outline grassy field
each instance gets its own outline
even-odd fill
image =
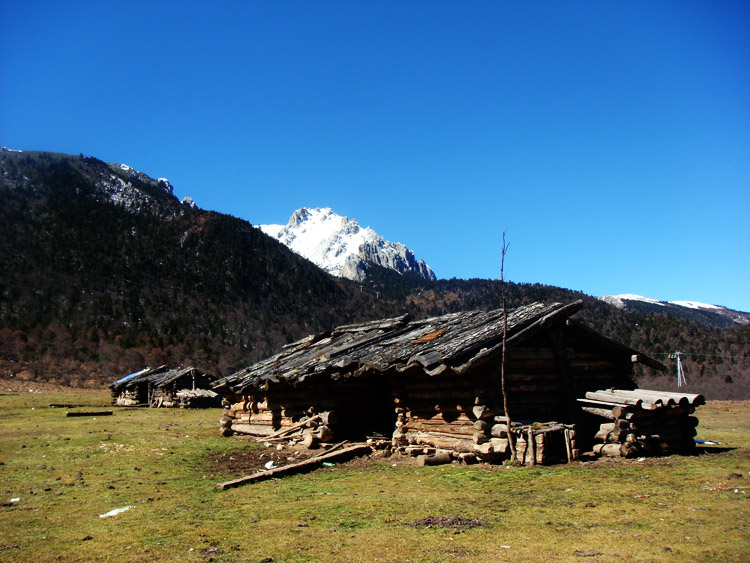
[[[727,448],[697,456],[591,462],[549,467],[519,468],[476,466],[444,466],[417,468],[414,464],[383,458],[331,466],[318,471],[218,492],[215,484],[241,475],[227,471],[221,460],[240,459],[249,448],[263,448],[244,440],[221,438],[218,432],[219,410],[116,409],[112,417],[66,418],[66,408],[48,408],[49,403],[70,403],[106,407],[109,400],[107,392],[29,392],[27,388],[10,392],[0,384],[0,561],[183,561],[187,562],[386,561],[396,562],[595,561],[750,561],[750,403],[712,403],[698,409],[700,438],[718,440]],[[475,520],[476,527],[465,529],[455,517],[448,527],[413,525],[422,519],[457,516]],[[130,509],[109,517],[100,516],[124,506]],[[276,454],[294,457],[292,450]]]

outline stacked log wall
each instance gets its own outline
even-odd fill
[[[574,453],[570,446],[575,447],[573,427],[556,424],[534,424],[517,422],[509,429],[504,415],[502,398],[499,392],[499,373],[484,371],[469,379],[457,376],[433,377],[411,377],[394,391],[395,410],[398,416],[397,427],[393,435],[393,446],[402,451],[417,455],[439,450],[451,452],[454,457],[465,461],[469,459],[498,463],[511,458],[510,433],[521,446],[517,449],[518,462],[536,464],[563,462],[577,457],[577,449]],[[514,411],[529,416],[538,411],[526,408],[522,411],[514,404]],[[531,394],[537,392],[532,385],[526,385],[525,393]],[[556,400],[548,399],[550,406],[559,403],[559,391]],[[525,405],[545,404],[529,400]],[[526,446],[529,435],[534,444]],[[539,370],[538,362],[530,369]]]
[[[232,427],[237,426],[235,432],[271,433],[296,424],[304,417],[323,412],[335,412],[336,423],[332,430],[334,436],[326,440],[360,438],[368,435],[380,433],[385,437],[391,433],[395,423],[389,381],[381,373],[380,377],[349,378],[332,382],[327,385],[313,385],[294,387],[288,386],[273,388],[261,395],[249,396],[226,401],[222,427],[222,434],[229,434]]]
[[[682,395],[646,390],[624,390],[611,389],[595,392],[589,392],[585,399],[579,400],[582,410],[587,413],[596,421],[593,450],[595,454],[611,457],[627,457],[656,456],[676,454],[689,454],[695,451],[696,428],[699,422],[693,415],[696,407],[706,401],[699,395]],[[675,395],[680,400],[675,400],[669,395]]]

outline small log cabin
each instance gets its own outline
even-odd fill
[[[220,400],[216,392],[210,390],[210,386],[217,378],[192,367],[184,367],[169,369],[166,365],[154,368],[147,368],[129,375],[109,385],[111,391],[113,404],[119,406],[181,407],[219,407]]]
[[[339,327],[328,333],[313,335],[285,346],[279,353],[215,382],[213,388],[224,397],[223,434],[243,433],[269,436],[309,420],[321,441],[358,440],[376,436],[388,437],[396,448],[412,454],[446,450],[455,458],[499,461],[509,458],[508,432],[516,437],[519,460],[533,463],[572,460],[582,447],[592,447],[598,423],[590,436],[576,436],[575,431],[583,410],[577,400],[590,391],[612,388],[634,390],[633,365],[636,361],[658,370],[666,369],[662,364],[584,325],[572,317],[582,306],[581,300],[568,304],[530,304],[509,312],[507,319],[506,383],[512,426],[508,428],[501,389],[501,372],[504,317],[502,310],[462,312],[421,320],[411,320],[408,316]]]

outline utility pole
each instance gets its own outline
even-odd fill
[[[676,351],[670,355],[670,359],[676,359],[677,371],[677,386],[679,387],[683,385],[687,385],[686,379],[680,356],[681,352],[680,351]]]

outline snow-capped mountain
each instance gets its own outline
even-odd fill
[[[604,296],[597,298],[620,309],[636,310],[647,313],[658,312],[664,312],[676,317],[691,318],[700,321],[708,322],[713,325],[750,324],[750,313],[736,311],[720,306],[692,301],[662,301],[634,294],[621,294],[610,296]]]
[[[100,174],[100,178],[96,183],[96,188],[112,202],[132,211],[140,211],[146,206],[152,205],[159,195],[173,196],[173,186],[165,177],[155,180],[125,164],[111,163],[108,164],[111,174]]]
[[[429,280],[436,280],[435,274],[423,260],[417,260],[413,252],[401,243],[393,243],[386,240],[369,227],[362,229],[356,220],[338,215],[329,208],[301,208],[294,212],[286,225],[259,225],[261,230],[333,275],[356,281],[362,281],[367,277],[368,263],[375,264],[401,273],[413,272]]]

